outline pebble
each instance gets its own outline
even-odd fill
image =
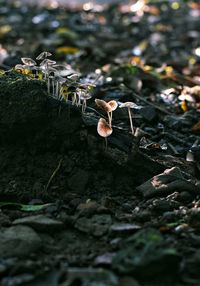
[[[37,233],[31,228],[27,226],[26,226],[16,225],[18,226],[14,226],[1,230],[0,237],[0,257],[24,257],[29,256],[36,251],[41,247],[41,240]]]
[[[31,227],[35,229],[35,230],[49,232],[57,230],[61,230],[63,227],[64,226],[63,223],[57,220],[49,218],[49,217],[42,215],[36,215],[32,216],[29,216],[22,218],[17,219],[13,221],[13,225],[26,225]]]

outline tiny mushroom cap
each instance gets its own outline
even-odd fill
[[[87,100],[91,98],[92,98],[91,94],[83,90],[79,90],[78,93],[80,97],[81,100]]]
[[[24,67],[24,65],[20,64],[19,64],[15,65],[15,67],[16,71],[18,69],[23,69]]]
[[[138,106],[138,105],[132,102],[124,102],[126,103],[122,103],[118,106],[121,108],[136,108],[137,110]]]
[[[50,52],[45,52],[47,51],[40,53],[36,59],[38,60],[42,60],[47,58],[48,57],[52,55]]]
[[[24,62],[22,63],[28,66],[35,66],[36,64],[36,63],[33,59],[29,58],[27,58],[24,57],[20,59],[22,60],[20,61]]]
[[[52,66],[56,64],[56,61],[55,61],[48,59],[44,59],[40,64],[40,66],[48,66],[46,65],[51,66]]]
[[[97,129],[98,134],[103,137],[105,138],[111,135],[113,131],[112,129],[104,118],[100,118],[98,122]]]
[[[112,109],[112,111],[116,110],[118,106],[118,103],[114,100],[112,100],[108,102],[109,105]]]
[[[98,99],[95,99],[95,102],[97,106],[98,107],[107,112],[112,112],[113,108],[112,110],[112,106],[109,105],[106,101]]]

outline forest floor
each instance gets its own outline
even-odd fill
[[[144,4],[139,6],[113,5],[101,10],[98,6],[84,6],[85,10],[53,9],[20,5],[20,1],[8,5],[6,1],[0,1],[0,39],[2,45],[0,49],[0,241],[0,282],[2,286],[170,286],[200,286],[200,74],[200,5],[193,1],[160,1],[155,4]],[[63,64],[67,62],[79,75],[79,81],[86,84],[96,82],[85,111],[65,100],[59,100],[47,93],[47,85],[44,79],[35,79],[32,74],[24,75],[14,70],[15,64],[21,64],[21,57],[30,57],[34,60],[44,50],[52,53],[51,59]],[[106,118],[106,114],[95,106],[95,98],[107,101],[134,102],[137,106],[131,110],[135,135],[131,134],[127,109],[118,107],[113,113],[113,132],[107,139],[107,149],[104,139],[97,134],[97,125],[100,117]]]

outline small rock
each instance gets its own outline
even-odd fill
[[[111,265],[113,257],[115,256],[115,253],[106,253],[104,254],[99,256],[95,258],[94,265],[97,266],[106,266]]]
[[[98,213],[107,213],[111,211],[109,210],[105,207],[98,204],[98,203],[94,201],[90,201],[86,203],[82,203],[78,205],[77,210],[78,212],[79,210],[79,216],[85,216],[90,217],[95,214]]]
[[[151,208],[153,210],[156,212],[161,213],[172,210],[173,208],[173,207],[170,202],[165,199],[157,199],[153,201]]]
[[[199,228],[200,226],[200,207],[196,208],[192,208],[191,211],[189,218],[189,222],[192,227]]]
[[[141,211],[135,214],[133,214],[133,217],[135,221],[140,222],[146,222],[151,220],[152,215],[150,211],[148,210],[141,210]]]
[[[144,277],[144,272],[146,277],[152,278],[159,274],[167,275],[171,274],[176,276],[179,270],[180,257],[175,248],[167,245],[159,231],[152,229],[142,229],[135,234],[126,239],[123,246],[116,254],[113,259],[112,263],[112,267],[116,270],[122,274],[129,275],[129,274]]]
[[[95,236],[99,237],[103,235],[108,231],[111,224],[112,223],[112,219],[110,215],[102,214],[104,215],[95,215],[91,218],[88,218],[82,217],[77,220],[75,224],[75,228],[83,232],[93,234],[91,235]]]
[[[188,203],[192,201],[194,197],[195,196],[192,196],[189,192],[185,191],[184,191],[180,193],[177,199],[179,201],[183,203]]]
[[[38,250],[41,246],[41,240],[37,233],[31,228],[27,226],[23,226],[19,225],[20,226],[13,226],[9,228],[2,230],[0,234],[0,256],[3,257],[25,257]]]
[[[42,215],[37,215],[33,216],[29,216],[22,218],[17,219],[13,221],[13,225],[27,225],[39,231],[46,231],[51,232],[49,231],[59,230],[63,228],[63,223],[57,220],[49,218],[49,217]]]
[[[138,229],[141,229],[141,226],[135,224],[121,223],[115,223],[117,224],[113,224],[110,228],[110,230],[111,234],[122,235],[127,234],[131,234],[135,233]]]
[[[178,220],[179,219],[177,213],[176,213],[173,211],[167,211],[163,213],[162,217],[163,221],[168,222],[173,222]]]
[[[80,285],[93,285],[118,286],[118,279],[115,275],[115,274],[110,271],[99,268],[69,268],[67,272],[67,281],[63,282],[60,286],[78,285],[74,282],[78,280]]]

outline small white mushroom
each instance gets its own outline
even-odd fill
[[[134,132],[132,119],[131,110],[129,109],[134,108],[138,108],[139,106],[132,102],[126,102],[119,105],[120,108],[127,108],[128,110],[128,112],[130,123],[132,135],[134,135]]]
[[[22,63],[28,67],[28,66],[31,67],[35,66],[37,64],[33,59],[29,58],[22,57],[24,58],[21,58]]]
[[[47,52],[45,51],[41,53],[37,56],[36,60],[41,60],[45,59],[53,54],[49,53],[51,52]]]
[[[65,83],[66,79],[62,77],[58,76],[55,76],[55,86],[56,84],[55,88],[55,92],[54,96],[60,100],[62,99],[62,95],[60,95],[60,88],[63,83]]]
[[[92,97],[91,95],[87,90],[79,88],[77,94],[81,103],[82,100],[82,112],[84,113],[86,109],[87,105],[87,100],[91,98]]]
[[[44,79],[47,80],[48,80],[49,75],[50,67],[53,67],[56,63],[56,61],[53,61],[48,59],[44,59],[40,64],[41,69],[44,73],[45,75]]]

